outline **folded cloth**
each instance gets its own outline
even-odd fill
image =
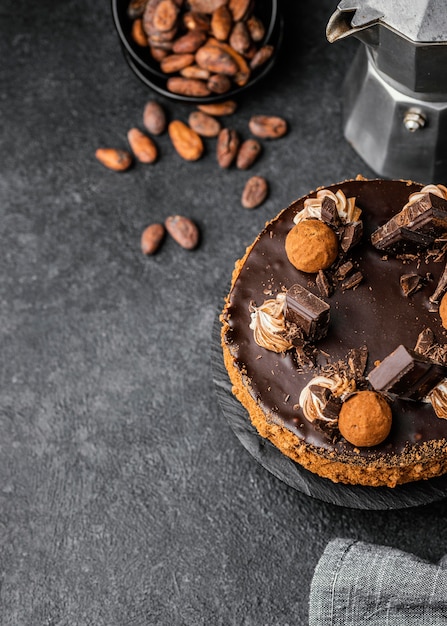
[[[329,543],[318,563],[312,578],[309,607],[309,626],[430,626],[447,625],[447,559],[435,565],[396,549],[352,540],[336,539]]]

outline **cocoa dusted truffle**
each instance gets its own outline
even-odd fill
[[[439,313],[443,327],[447,329],[447,294],[444,294],[444,295],[441,300],[439,307]]]
[[[328,268],[336,259],[338,255],[338,240],[337,236],[330,226],[319,220],[315,219],[309,219],[297,223],[289,232],[286,238],[285,248],[288,259],[293,266],[297,269],[307,273],[313,273]]]
[[[338,424],[341,435],[349,442],[357,447],[370,447],[378,445],[386,439],[390,432],[392,421],[392,414],[391,409],[387,401],[382,396],[375,392],[371,391],[361,391],[350,397],[344,402],[340,411]]]

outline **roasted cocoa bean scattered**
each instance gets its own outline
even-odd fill
[[[241,145],[238,154],[237,153],[236,166],[240,169],[245,170],[250,168],[255,162],[258,158],[262,150],[261,145],[257,140],[253,139],[246,139]]]
[[[95,153],[96,158],[100,163],[109,169],[119,172],[129,169],[133,162],[132,155],[127,151],[122,149],[108,148],[98,148]]]
[[[273,139],[279,138],[283,136],[287,133],[288,127],[287,122],[282,118],[277,116],[257,115],[251,118],[249,122],[249,128],[252,134],[260,138]]]
[[[243,207],[249,209],[254,209],[263,203],[267,197],[268,193],[268,184],[265,178],[258,176],[253,176],[247,181],[242,194],[241,201]]]
[[[227,116],[231,115],[235,113],[237,109],[237,105],[236,101],[230,100],[218,103],[202,104],[198,104],[198,109],[203,112],[218,117],[223,116]]]
[[[193,12],[209,14],[213,13],[220,6],[227,3],[227,0],[189,0],[188,4]]]
[[[211,93],[207,85],[201,80],[190,78],[185,78],[181,76],[174,76],[168,79],[167,84],[168,90],[174,93],[181,95],[197,97],[201,97],[209,95]]]
[[[183,14],[183,26],[188,30],[201,30],[208,31],[210,27],[210,20],[208,15],[195,12],[191,11]]]
[[[265,35],[265,28],[263,22],[259,18],[255,16],[251,16],[246,22],[252,41],[256,43],[261,42]]]
[[[146,227],[143,232],[141,236],[141,250],[143,254],[147,255],[151,255],[155,253],[159,248],[164,238],[165,234],[165,228],[163,224],[158,223],[154,223]]]
[[[165,131],[167,123],[165,110],[158,102],[151,100],[146,103],[143,114],[143,123],[146,129],[153,135],[160,135]]]
[[[204,137],[217,137],[221,129],[221,125],[219,121],[215,118],[211,116],[200,111],[194,111],[189,115],[188,122],[190,127],[196,132],[200,135]]]
[[[240,141],[239,137],[236,131],[232,129],[224,128],[219,133],[217,141],[216,152],[218,164],[223,168],[229,168],[235,159],[239,149]]]
[[[179,8],[173,0],[162,0],[157,3],[152,19],[153,27],[156,31],[167,32],[172,30],[176,25],[177,17],[179,12]]]
[[[133,128],[128,131],[127,135],[130,147],[137,160],[143,163],[151,164],[155,162],[158,156],[158,151],[157,147],[151,138],[146,135],[137,128]]]
[[[189,218],[179,215],[172,216],[169,216],[165,221],[165,225],[166,229],[173,239],[184,249],[191,250],[198,246],[199,238],[199,231],[195,223]]]
[[[190,161],[196,161],[203,155],[204,147],[202,140],[198,134],[186,124],[179,120],[174,120],[168,125],[168,130],[171,141],[178,154],[184,159]]]

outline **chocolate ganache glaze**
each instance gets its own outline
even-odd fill
[[[233,359],[233,365],[240,373],[251,396],[264,413],[268,421],[282,426],[323,456],[359,460],[354,462],[366,463],[371,460],[411,453],[415,457],[427,442],[437,442],[439,450],[447,441],[447,420],[437,417],[430,402],[396,399],[391,402],[393,420],[390,434],[383,443],[371,448],[356,448],[341,437],[330,437],[305,418],[299,404],[300,392],[314,376],[315,372],[299,369],[292,350],[279,354],[260,347],[255,343],[250,325],[250,304],[258,305],[296,284],[300,284],[330,304],[330,320],[327,335],[315,343],[321,357],[332,363],[345,359],[349,351],[366,345],[369,352],[365,375],[400,345],[414,350],[420,332],[430,327],[440,345],[447,339],[436,307],[430,300],[445,266],[445,258],[435,261],[422,252],[400,258],[374,248],[370,240],[371,234],[403,208],[411,194],[421,189],[421,185],[404,181],[392,181],[356,179],[325,188],[335,192],[340,188],[347,198],[355,197],[356,205],[362,210],[363,234],[362,241],[347,254],[363,275],[363,281],[353,289],[343,290],[338,286],[330,297],[322,297],[316,285],[316,275],[303,273],[292,266],[285,253],[285,238],[294,224],[293,219],[303,208],[305,199],[315,194],[297,200],[266,225],[235,270],[232,285],[223,314],[223,342]],[[420,275],[422,287],[410,295],[404,295],[400,282],[401,275],[413,273]]]

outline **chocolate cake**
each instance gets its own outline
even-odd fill
[[[447,189],[441,185],[422,186],[408,181],[366,180],[360,177],[310,193],[280,212],[265,227],[235,266],[230,289],[221,316],[224,361],[236,396],[247,411],[252,424],[283,453],[312,472],[336,482],[373,486],[388,486],[435,477],[447,472],[447,337],[439,309],[447,286]]]

